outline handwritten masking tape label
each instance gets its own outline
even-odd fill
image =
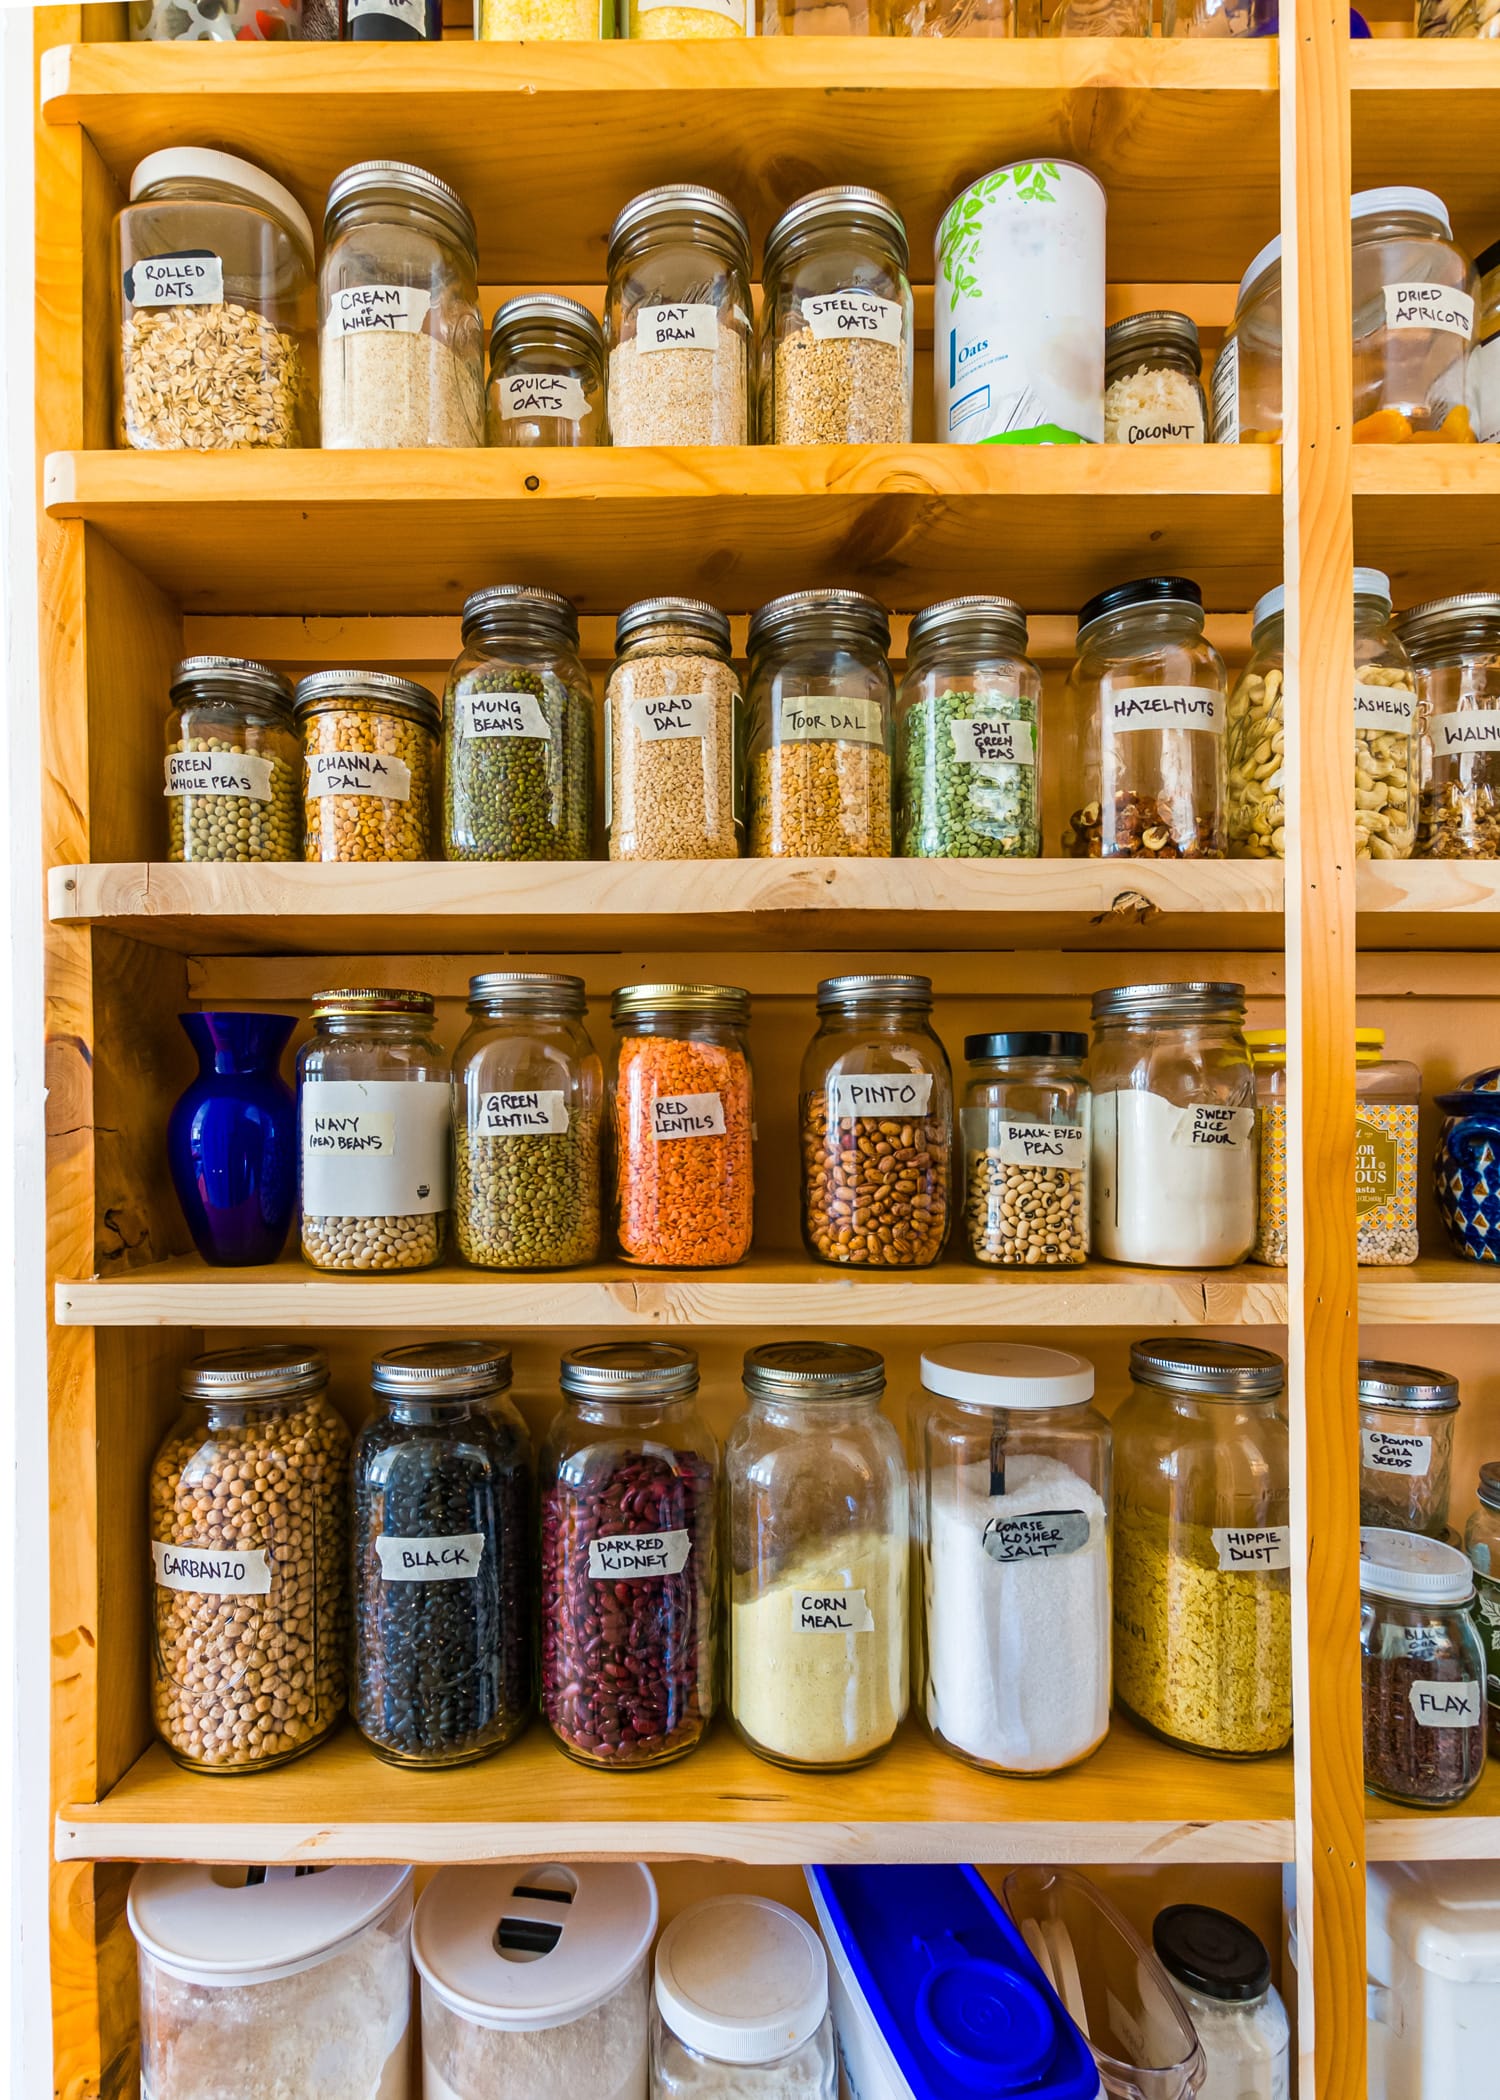
[[[717,350],[719,334],[719,316],[717,308],[709,304],[687,303],[674,305],[641,306],[635,310],[635,344],[638,355],[673,349]]]
[[[814,338],[821,340],[855,337],[899,346],[902,339],[903,310],[900,304],[862,290],[851,289],[803,299],[802,310]]]
[[[499,380],[499,396],[502,420],[532,419],[546,415],[580,422],[591,410],[582,382],[569,374],[512,373]]]
[[[1254,1128],[1254,1110],[1247,1108],[1237,1108],[1206,1104],[1171,1109],[1168,1143],[1196,1148],[1239,1149],[1250,1145]]]
[[[124,272],[123,285],[126,302],[138,308],[190,305],[216,306],[224,303],[223,260],[210,250],[174,252],[138,261]]]
[[[834,1075],[827,1081],[827,1109],[830,1120],[870,1119],[901,1121],[927,1115],[934,1083],[932,1074],[914,1074]]]
[[[410,800],[412,771],[406,762],[387,753],[354,751],[337,751],[307,755],[307,795],[313,798],[329,795],[371,797],[404,803]]]
[[[389,284],[365,284],[335,288],[331,294],[323,334],[332,340],[363,333],[421,333],[431,306],[431,292],[412,286]]]
[[[519,1090],[486,1093],[477,1098],[473,1134],[478,1138],[566,1133],[570,1126],[570,1113],[566,1094],[560,1090]]]
[[[1426,282],[1402,282],[1383,286],[1387,327],[1393,329],[1433,329],[1458,335],[1466,341],[1472,339],[1475,304],[1473,297],[1461,290]]]
[[[1031,766],[1035,765],[1035,741],[1033,725],[1021,721],[996,718],[975,718],[955,721],[950,724],[954,756],[961,762],[973,764],[1003,762]]]
[[[697,1137],[726,1135],[726,1128],[722,1097],[717,1091],[682,1096],[659,1096],[652,1103],[652,1139],[658,1141]]]
[[[1192,686],[1135,686],[1116,688],[1102,696],[1103,727],[1107,735],[1143,730],[1197,730],[1217,734],[1224,732],[1225,698],[1219,690]]]
[[[1204,418],[1201,410],[1195,406],[1185,419],[1180,421],[1151,421],[1143,419],[1128,419],[1118,427],[1120,441],[1128,445],[1155,444],[1200,443],[1204,441]]]
[[[1046,1123],[1009,1121],[1002,1124],[998,1147],[1001,1165],[1019,1167],[1036,1166],[1083,1172],[1087,1163],[1087,1134],[1083,1128]]]
[[[1483,1718],[1482,1688],[1479,1682],[1471,1680],[1448,1682],[1416,1679],[1409,1687],[1408,1700],[1417,1724],[1429,1728],[1470,1728],[1479,1726]]]
[[[486,1539],[482,1533],[428,1537],[404,1537],[380,1535],[375,1540],[382,1581],[391,1582],[474,1580],[479,1572]]]
[[[306,1215],[360,1217],[434,1214],[448,1208],[450,1088],[438,1082],[308,1080],[302,1086],[299,1099],[303,1209]]]
[[[271,802],[272,761],[257,754],[189,751],[169,754],[166,759],[165,794],[169,797],[196,795],[233,796],[264,803]]]
[[[267,1595],[271,1587],[271,1571],[267,1552],[263,1549],[243,1549],[151,1542],[157,1586],[176,1591],[221,1595]]]
[[[487,693],[470,692],[459,696],[458,711],[461,737],[484,738],[507,736],[551,740],[550,726],[536,695],[527,692]]]
[[[643,741],[677,738],[705,738],[712,730],[712,702],[709,694],[703,692],[683,695],[633,696],[625,702],[625,725]]]
[[[1430,1471],[1433,1443],[1431,1436],[1396,1433],[1368,1427],[1361,1430],[1362,1465],[1369,1470],[1424,1479]]]
[[[592,1539],[589,1546],[589,1577],[595,1580],[634,1580],[682,1574],[691,1552],[691,1534],[684,1529],[666,1532],[603,1536]]]
[[[1288,1526],[1255,1528],[1213,1528],[1212,1538],[1222,1572],[1266,1572],[1287,1570],[1290,1566],[1290,1534]]]
[[[1356,731],[1408,733],[1413,719],[1416,697],[1410,689],[1356,681],[1354,689],[1354,726]]]
[[[1079,1509],[1031,1512],[1018,1517],[990,1520],[984,1528],[982,1543],[987,1556],[1003,1565],[1071,1555],[1087,1545],[1090,1533],[1090,1518]]]
[[[782,695],[777,702],[776,739],[780,742],[807,741],[843,741],[878,745],[885,743],[880,701],[865,697],[845,699],[835,695],[812,694],[793,698]]]
[[[1500,708],[1436,714],[1430,717],[1427,725],[1435,757],[1463,756],[1468,751],[1500,750]]]
[[[864,1588],[813,1593],[794,1593],[792,1600],[792,1630],[799,1634],[838,1633],[869,1633],[874,1631],[874,1620]]]

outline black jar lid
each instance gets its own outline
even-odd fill
[[[1087,1036],[1081,1032],[1061,1031],[1011,1031],[967,1036],[964,1041],[964,1056],[969,1061],[1018,1058],[1062,1058],[1080,1060],[1086,1057],[1089,1045]]]
[[[1192,1338],[1158,1337],[1133,1343],[1130,1352],[1130,1371],[1136,1382],[1204,1398],[1235,1398],[1268,1399],[1278,1397],[1285,1386],[1285,1362],[1276,1354],[1250,1345]]]
[[[575,648],[579,639],[578,615],[572,603],[560,594],[540,586],[520,585],[493,585],[472,593],[464,603],[461,618],[461,637],[466,648],[476,639],[499,639],[511,635],[535,635],[540,632]]]
[[[1258,1935],[1241,1921],[1221,1911],[1197,1904],[1177,1904],[1160,1911],[1152,1927],[1152,1941],[1157,1956],[1178,1981],[1203,1995],[1229,2002],[1244,2002],[1263,1996],[1271,1984],[1271,1964],[1266,1950]]]
[[[1455,1412],[1460,1404],[1458,1379],[1453,1374],[1406,1363],[1360,1358],[1358,1365],[1358,1401],[1362,1408],[1390,1408],[1432,1414]]]
[[[226,701],[258,707],[285,720],[290,727],[293,689],[291,682],[270,667],[255,660],[220,655],[202,654],[181,659],[174,668],[168,695],[175,707],[208,701]]]
[[[752,1397],[801,1401],[840,1400],[858,1397],[878,1397],[886,1388],[885,1360],[877,1351],[856,1344],[812,1341],[789,1341],[758,1345],[745,1352],[742,1383]]]
[[[576,1396],[630,1402],[686,1395],[695,1392],[699,1384],[698,1353],[687,1345],[660,1341],[637,1342],[592,1344],[566,1351],[561,1358],[560,1383],[564,1393]]]
[[[1193,581],[1180,577],[1161,576],[1136,580],[1110,588],[1089,599],[1080,609],[1077,623],[1080,636],[1086,628],[1100,619],[1132,609],[1172,603],[1184,604],[1201,611],[1203,603],[1201,588]]]
[[[293,1344],[275,1344],[253,1348],[214,1352],[188,1360],[179,1373],[179,1392],[186,1398],[202,1401],[268,1401],[319,1390],[328,1382],[328,1358],[322,1349]]]
[[[388,1398],[434,1400],[467,1398],[506,1390],[512,1382],[511,1352],[505,1345],[472,1340],[454,1340],[403,1345],[380,1352],[372,1361],[371,1382],[374,1392]]]

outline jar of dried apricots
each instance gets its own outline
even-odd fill
[[[440,708],[424,687],[402,676],[375,671],[327,670],[306,677],[298,684],[294,713],[304,737],[305,859],[311,862],[406,862],[427,860],[440,724]]]
[[[1401,186],[1356,193],[1352,203],[1354,442],[1475,442],[1466,397],[1469,352],[1474,333],[1477,279],[1471,262],[1454,241],[1446,205],[1429,191]]]
[[[612,1179],[615,1226],[623,1259],[649,1266],[697,1268],[730,1265],[749,1251],[753,1222],[752,1081],[746,1038],[750,1003],[747,991],[725,986],[656,984],[625,987],[614,994],[612,1016],[617,1035],[611,1078]]]

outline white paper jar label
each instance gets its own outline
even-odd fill
[[[537,697],[532,693],[514,692],[510,693],[466,693],[459,697],[458,710],[461,736],[468,739],[508,736],[551,740],[551,729]]]
[[[408,763],[385,752],[338,751],[307,756],[307,793],[310,799],[325,796],[365,796],[403,803],[410,801],[411,773]]]
[[[643,741],[682,738],[705,738],[712,730],[712,701],[708,693],[644,697],[634,696],[625,701],[625,724]]]
[[[844,1633],[869,1633],[874,1631],[874,1619],[863,1588],[813,1593],[796,1593],[792,1600],[792,1631],[797,1634]]]
[[[1170,1108],[1167,1143],[1197,1151],[1242,1151],[1251,1144],[1254,1126],[1253,1109],[1200,1104],[1195,1106]]]
[[[726,1135],[726,1128],[722,1097],[717,1091],[682,1096],[659,1096],[652,1103],[652,1139],[658,1141]]]
[[[636,309],[636,350],[641,354],[672,349],[717,350],[719,331],[719,311],[714,305],[690,303],[674,305],[641,306]]]
[[[1415,709],[1415,693],[1409,689],[1356,681],[1354,689],[1354,727],[1356,731],[1375,732],[1409,733]]]
[[[1366,1469],[1424,1479],[1430,1471],[1433,1443],[1431,1436],[1389,1432],[1379,1428],[1364,1428],[1361,1433],[1362,1463]]]
[[[899,346],[902,339],[903,310],[900,304],[859,289],[846,290],[802,300],[802,311],[815,338],[821,340],[843,337],[857,337]]]
[[[1231,338],[1222,351],[1214,367],[1211,389],[1211,403],[1213,438],[1216,443],[1233,443],[1238,441],[1240,431],[1239,412],[1239,363],[1237,339]]]
[[[1391,329],[1434,329],[1458,335],[1467,341],[1472,338],[1475,301],[1467,292],[1431,283],[1404,282],[1383,286],[1387,327]]]
[[[1254,1528],[1213,1528],[1212,1537],[1221,1572],[1263,1572],[1282,1571],[1290,1568],[1290,1532],[1286,1526]]]
[[[1500,334],[1471,350],[1469,365],[1471,388],[1477,394],[1478,440],[1482,443],[1494,442],[1500,435]]]
[[[1001,1565],[1013,1565],[1028,1561],[1069,1556],[1083,1549],[1090,1540],[1090,1520],[1086,1512],[1075,1510],[1036,1511],[1018,1517],[990,1520],[983,1529],[982,1544],[987,1555]]]
[[[439,1213],[447,1209],[450,1112],[449,1088],[440,1082],[304,1081],[300,1097],[302,1201],[305,1214],[316,1217],[402,1216]]]
[[[932,1074],[835,1075],[827,1082],[827,1111],[831,1121],[862,1119],[902,1121],[927,1115],[933,1087]]]
[[[169,798],[196,795],[232,796],[264,803],[271,802],[272,761],[260,755],[213,752],[182,752],[167,755],[165,793]]]
[[[1456,757],[1468,752],[1500,749],[1500,708],[1432,715],[1427,725],[1435,757]]]
[[[955,758],[965,763],[1005,762],[1029,766],[1035,765],[1035,745],[1033,725],[1021,721],[997,718],[954,720],[950,725]]]
[[[1009,1121],[1001,1125],[998,1149],[1001,1165],[1017,1167],[1040,1166],[1081,1173],[1087,1164],[1087,1134],[1083,1128],[1044,1123]]]
[[[499,396],[502,419],[506,421],[551,416],[578,422],[591,412],[582,382],[569,374],[519,373],[504,376],[499,382]]]
[[[1190,686],[1142,686],[1117,688],[1102,696],[1103,727],[1107,735],[1140,730],[1199,730],[1221,735],[1224,728],[1225,704],[1223,693],[1215,689]]]
[[[187,305],[219,306],[224,300],[222,259],[210,250],[176,252],[138,261],[124,272],[123,285],[126,302],[139,309]]]
[[[485,1544],[484,1533],[427,1537],[377,1536],[375,1543],[383,1582],[475,1580],[479,1572]]]
[[[567,1095],[562,1090],[519,1090],[510,1092],[491,1092],[479,1096],[472,1129],[477,1138],[566,1133],[571,1125]]]
[[[1429,1728],[1468,1728],[1480,1726],[1483,1716],[1482,1690],[1478,1681],[1449,1682],[1417,1680],[1409,1687],[1408,1700],[1418,1725]]]
[[[331,293],[322,332],[332,340],[363,333],[420,333],[425,323],[431,306],[431,294],[423,288],[391,284],[368,284],[339,287]]]
[[[267,1595],[271,1587],[271,1572],[267,1552],[262,1549],[230,1549],[191,1545],[178,1545],[152,1541],[156,1585],[174,1591],[219,1595]]]
[[[594,1538],[589,1544],[589,1575],[591,1579],[612,1581],[648,1579],[682,1574],[690,1555],[692,1540],[688,1530],[673,1530],[665,1533],[614,1535]]]
[[[871,698],[844,699],[834,695],[809,695],[796,698],[780,697],[777,704],[776,737],[778,742],[801,741],[835,741],[884,744],[884,731],[880,700]]]

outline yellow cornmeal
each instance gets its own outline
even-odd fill
[[[846,1765],[871,1756],[889,1741],[906,1709],[906,1600],[907,1542],[860,1534],[819,1546],[779,1570],[774,1585],[752,1595],[749,1576],[735,1574],[730,1629],[731,1709],[740,1728],[757,1747],[776,1758],[807,1765]],[[798,1631],[793,1622],[800,1597],[861,1591],[874,1629],[866,1632]],[[847,1615],[861,1615],[851,1598]]]
[[[1139,1719],[1173,1739],[1207,1750],[1231,1754],[1269,1753],[1285,1745],[1291,1731],[1291,1650],[1290,1577],[1284,1572],[1221,1572],[1210,1529],[1178,1526],[1172,1552],[1166,1519],[1118,1506],[1114,1534],[1114,1669],[1117,1696]]]

